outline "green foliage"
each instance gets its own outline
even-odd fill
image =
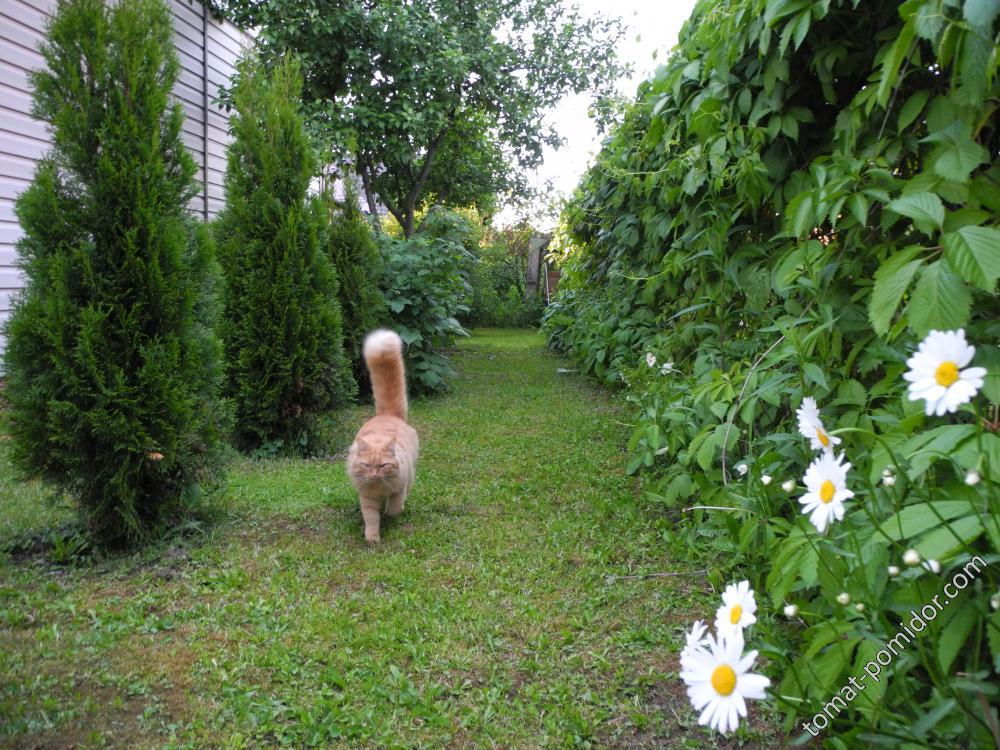
[[[665,527],[666,538],[693,551],[709,548],[748,577],[777,609],[785,600],[800,604],[805,630],[769,631],[767,654],[779,676],[773,694],[790,717],[810,717],[894,634],[907,611],[928,601],[941,584],[921,568],[891,580],[885,572],[909,546],[940,560],[946,572],[958,570],[975,554],[997,560],[998,372],[997,278],[1000,201],[1000,137],[993,114],[997,95],[996,2],[729,0],[699,3],[668,63],[648,81],[584,179],[564,217],[571,239],[558,298],[544,316],[551,341],[608,384],[624,381],[637,412],[628,471],[643,474],[647,497],[675,524],[685,506],[710,506],[729,510],[692,510],[689,524]],[[987,712],[996,720],[997,623],[988,604],[1000,576],[989,567],[905,657],[884,670],[881,685],[833,719],[825,744],[836,748],[908,743],[916,748],[991,744]],[[819,537],[780,483],[803,475],[810,458],[796,429],[794,409],[806,395],[816,397],[831,428],[842,432],[854,498],[843,521]],[[927,331],[961,328],[977,347],[976,362],[991,373],[975,403],[949,419],[929,418],[906,395],[903,364]],[[935,525],[907,525],[897,536],[882,534],[912,508],[932,509]],[[835,603],[841,590],[866,606],[864,613]],[[887,465],[898,473],[894,486],[878,483]],[[961,501],[961,512],[945,518],[942,502]],[[962,480],[974,468],[984,479],[973,487]],[[732,470],[737,462],[749,467],[744,479]]]
[[[384,234],[381,239],[384,267],[382,289],[389,311],[389,326],[399,333],[406,345],[405,356],[410,393],[428,393],[446,389],[446,380],[453,372],[446,352],[454,347],[457,337],[469,335],[456,318],[469,310],[466,301],[469,295],[468,269],[473,258],[460,242],[460,237],[454,239],[419,234],[408,240],[392,238]]]
[[[415,231],[414,215],[429,197],[459,205],[476,205],[490,211],[492,195],[522,185],[524,172],[540,164],[543,145],[559,145],[559,135],[543,124],[541,114],[569,93],[592,92],[597,98],[610,95],[622,70],[616,61],[615,48],[623,33],[620,22],[597,16],[589,17],[563,0],[516,0],[506,3],[471,0],[382,1],[342,0],[332,5],[326,0],[227,0],[229,15],[238,25],[259,28],[258,43],[267,60],[279,60],[289,49],[302,55],[308,72],[305,100],[315,132],[334,149],[350,151],[372,201],[376,194],[399,222],[407,238]]]
[[[224,320],[221,328],[227,361],[227,390],[235,406],[237,446],[246,450],[277,444],[284,450],[310,451],[316,442],[318,417],[353,398],[356,388],[345,351],[336,272],[324,250],[327,212],[322,199],[307,196],[317,162],[297,108],[302,82],[297,63],[288,58],[267,75],[254,59],[241,63],[233,94],[236,113],[231,122],[234,139],[229,149],[226,178],[227,205],[216,221],[219,252],[226,280]]]
[[[527,224],[491,232],[478,250],[476,262],[471,279],[472,295],[469,312],[465,318],[469,325],[497,327],[537,327],[544,307],[543,297],[540,291],[530,298],[526,298],[525,288],[530,241],[535,235],[534,229]]]
[[[230,470],[229,490],[213,501],[228,522],[144,554],[101,559],[98,569],[54,577],[49,566],[0,555],[0,746],[14,748],[47,747],[80,736],[90,746],[149,748],[381,748],[385,749],[659,747],[675,750],[734,750],[733,738],[707,742],[693,720],[677,722],[687,696],[658,690],[680,639],[677,618],[708,609],[710,596],[686,576],[640,581],[615,578],[661,572],[664,560],[645,516],[630,507],[631,488],[621,483],[620,446],[625,434],[621,404],[557,370],[539,335],[491,329],[462,340],[455,358],[464,375],[447,397],[411,403],[414,418],[429,443],[405,516],[388,526],[377,554],[361,548],[357,498],[340,461],[236,460]],[[14,500],[4,496],[4,510],[28,518],[43,493],[27,482]],[[744,748],[782,748],[772,721],[739,736]],[[0,486],[10,475],[0,440]],[[0,514],[0,550],[5,549],[7,513]],[[368,406],[352,409],[357,425],[371,412]],[[100,701],[91,690],[66,685],[100,683]],[[522,644],[512,633],[532,633],[530,644]],[[538,445],[558,446],[558,460]]]
[[[361,213],[355,193],[348,191],[345,202],[339,207],[328,201],[332,217],[326,236],[326,249],[339,281],[338,296],[343,318],[344,350],[351,363],[355,379],[359,384],[367,383],[367,371],[362,358],[362,346],[365,335],[379,326],[386,315],[386,305],[379,287],[382,276],[382,262],[377,242],[372,230]]]
[[[53,148],[39,163],[34,183],[20,195],[15,208],[25,234],[17,246],[27,282],[8,323],[5,363],[13,462],[27,475],[48,480],[74,500],[99,544],[142,542],[198,505],[203,485],[217,480],[226,421],[218,396],[221,369],[218,340],[212,332],[216,314],[217,269],[213,245],[204,229],[188,224],[184,208],[195,193],[195,164],[181,141],[182,112],[169,98],[178,74],[169,10],[158,0],[141,0],[108,8],[99,0],[74,0],[61,5],[49,25],[42,51],[48,69],[33,73],[34,115],[52,126]],[[76,544],[60,548],[71,557]]]

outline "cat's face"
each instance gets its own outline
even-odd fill
[[[399,462],[395,454],[396,443],[395,439],[383,446],[372,446],[359,438],[352,470],[354,475],[368,482],[376,482],[396,477],[399,473]]]

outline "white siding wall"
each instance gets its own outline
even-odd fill
[[[11,299],[24,282],[16,264],[16,241],[22,235],[13,210],[16,197],[32,180],[36,162],[48,149],[50,140],[47,126],[31,117],[31,92],[27,73],[44,65],[37,48],[43,38],[46,20],[56,7],[56,0],[0,0],[0,329],[8,316]],[[220,86],[227,85],[237,59],[251,39],[229,24],[215,21],[198,0],[166,0],[174,12],[174,41],[181,64],[181,74],[174,93],[186,112],[183,139],[199,166],[197,176],[202,192],[190,205],[192,211],[204,218],[214,217],[224,205],[225,150],[228,143],[228,115],[212,104]],[[0,331],[0,352],[5,343]]]

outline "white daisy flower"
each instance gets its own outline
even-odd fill
[[[765,474],[761,476],[761,482],[764,486],[768,486],[772,481],[772,477],[768,475]]]
[[[802,400],[800,408],[796,412],[798,418],[799,432],[809,440],[812,449],[819,450],[832,451],[834,447],[842,442],[840,438],[828,434],[823,425],[815,399],[807,397]]]
[[[652,352],[647,352],[646,357],[646,361],[647,365],[651,368],[655,367],[657,362],[656,356]]]
[[[846,487],[846,475],[851,463],[843,463],[844,455],[835,456],[832,452],[824,452],[811,463],[803,480],[808,492],[798,499],[803,506],[802,512],[809,515],[809,519],[821,534],[825,531],[831,519],[842,520],[845,511],[844,502],[855,494]]]
[[[717,632],[721,634],[732,631],[740,631],[756,622],[755,614],[757,607],[753,591],[750,587],[748,581],[743,581],[737,584],[731,584],[727,586],[723,594],[723,604],[717,611],[715,626]]]
[[[691,632],[686,635],[686,644],[680,654],[680,662],[682,671],[688,668],[692,664],[691,660],[695,652],[705,652],[707,645],[706,635],[707,627],[704,621],[698,620],[693,624]]]
[[[673,371],[673,362],[669,361],[663,364],[660,369],[661,375],[666,375]]]
[[[746,475],[748,471],[748,467],[745,463],[737,464],[735,468],[739,475],[742,477]]]
[[[987,373],[986,369],[981,367],[964,368],[971,362],[976,348],[966,343],[964,329],[943,332],[932,330],[920,344],[917,352],[906,362],[910,370],[902,377],[910,382],[908,400],[926,399],[926,415],[936,414],[940,416],[947,412],[955,412],[958,406],[971,400],[983,385],[983,380]]]
[[[784,606],[783,611],[784,615],[789,619],[794,618],[798,615],[799,609],[797,605],[793,604],[789,604]]]
[[[757,650],[743,654],[744,640],[739,631],[726,635],[720,633],[717,637],[707,636],[705,648],[693,653],[687,668],[681,671],[680,676],[688,688],[687,692],[694,708],[701,712],[697,722],[724,734],[739,727],[739,717],[747,717],[745,699],[760,699],[765,697],[765,689],[770,686],[770,680],[763,676],[749,672],[757,658]]]

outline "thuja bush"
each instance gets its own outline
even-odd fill
[[[236,113],[231,122],[233,141],[228,150],[226,180],[227,205],[214,224],[225,278],[224,313],[221,329],[226,357],[226,390],[234,405],[236,444],[243,449],[265,448],[299,452],[313,450],[319,431],[318,418],[355,397],[356,387],[345,351],[336,272],[325,252],[327,215],[321,199],[308,196],[308,186],[318,164],[298,110],[302,79],[297,62],[289,58],[268,72],[251,58],[241,63],[231,96]]]
[[[406,345],[405,355],[409,385],[412,393],[433,393],[447,388],[447,378],[453,374],[448,353],[459,337],[469,335],[456,318],[469,310],[465,302],[471,292],[466,271],[472,259],[461,243],[442,238],[430,238],[419,233],[407,241],[382,234],[381,247],[384,264],[382,290],[389,309],[389,325],[398,332]]]
[[[1000,134],[995,126],[998,5],[976,0],[840,1],[728,0],[699,3],[668,63],[646,82],[562,217],[568,234],[560,293],[544,319],[552,344],[572,354],[596,377],[622,386],[637,410],[628,471],[642,473],[646,499],[664,515],[663,536],[682,550],[716,554],[716,583],[745,576],[765,603],[748,641],[768,657],[775,687],[770,695],[804,739],[819,731],[826,747],[992,747],[998,728],[996,679],[1000,666],[999,561],[1000,385],[996,283],[1000,270]],[[854,697],[841,688],[873,661],[917,611],[975,559],[985,562],[929,624]],[[773,616],[787,608],[791,621],[780,625]]]
[[[202,487],[217,478],[226,416],[217,397],[221,373],[219,343],[212,331],[217,311],[215,249],[204,229],[185,218],[185,205],[196,193],[195,164],[181,141],[182,112],[170,99],[179,68],[172,44],[171,14],[160,0],[137,0],[108,7],[100,0],[72,0],[61,4],[49,24],[41,50],[47,67],[32,74],[34,115],[51,126],[53,148],[38,164],[35,180],[19,197],[15,210],[25,233],[17,246],[27,282],[8,323],[5,362],[13,460],[26,474],[47,479],[74,499],[99,543],[135,543],[160,531],[198,505]]]
[[[326,237],[326,249],[338,278],[338,297],[342,313],[345,352],[351,363],[354,376],[359,384],[368,384],[368,374],[362,358],[362,346],[365,335],[380,325],[385,318],[387,309],[380,287],[382,275],[382,260],[374,234],[361,212],[356,194],[349,189],[343,204],[336,205],[327,197],[331,218]]]

